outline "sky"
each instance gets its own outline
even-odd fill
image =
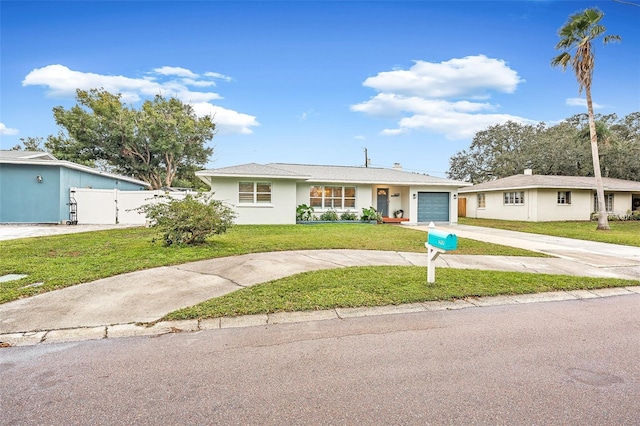
[[[558,39],[557,32],[571,14],[594,6],[603,11],[607,34],[621,35],[622,42],[603,46],[601,40],[595,42],[596,62],[592,92],[596,113],[624,116],[640,109],[640,7],[611,0],[574,1],[222,1],[0,1],[0,148],[9,149],[26,137],[42,137],[59,132],[51,110],[58,105],[68,109],[75,104],[75,89],[102,88],[121,95],[125,104],[135,107],[159,94],[191,104],[197,115],[213,115],[218,131],[209,145],[215,149],[206,169],[256,162],[364,166],[366,149],[372,167],[392,167],[398,162],[405,170],[445,177],[452,156],[470,145],[476,132],[510,120],[522,123],[554,123],[587,110],[572,70],[563,71],[550,65]]]

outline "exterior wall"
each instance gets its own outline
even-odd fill
[[[296,208],[296,186],[295,181],[272,179],[242,178],[215,178],[212,183],[212,190],[214,199],[222,201],[228,204],[236,211],[237,215],[235,222],[237,224],[295,224]],[[270,181],[272,185],[271,204],[239,204],[239,188],[238,183],[241,181]],[[307,204],[308,202],[308,192],[307,194]]]
[[[143,189],[145,188],[133,183],[105,176],[93,174],[56,165],[8,164],[0,164],[0,222],[15,223],[62,223],[69,219],[69,188],[75,186],[80,187],[134,189]],[[35,176],[42,176],[42,181],[38,182]]]
[[[477,218],[477,194],[470,194],[464,193],[466,194],[459,194],[459,198],[463,198],[466,199],[466,218]]]
[[[389,188],[389,217],[394,217],[394,212],[398,210],[403,210],[403,217],[408,219],[411,206],[410,199],[410,188],[402,186],[384,185],[375,185],[371,187],[371,204],[368,206],[361,206],[367,208],[373,206],[377,210],[381,210],[379,206],[377,206],[377,190],[380,188]]]
[[[483,218],[504,220],[535,221],[541,222],[548,221],[590,221],[591,214],[594,210],[594,190],[545,189],[531,189],[525,191],[525,205],[505,205],[503,201],[503,191],[484,192],[486,199],[486,208],[479,208],[477,204],[477,192],[463,194],[467,199],[467,217],[474,218]],[[613,192],[614,197],[612,214],[623,216],[632,208],[632,194],[627,192]],[[558,191],[571,191],[571,204],[557,204]]]
[[[586,221],[590,220],[590,215],[593,209],[593,192],[589,190],[570,190],[571,194],[571,204],[557,204],[558,191],[569,191],[562,189],[538,189],[538,202],[537,221],[541,222],[548,221]]]
[[[632,194],[628,193],[614,192],[613,213],[614,214],[619,216],[623,216],[627,214],[627,211],[632,210]]]
[[[504,205],[504,191],[481,192],[485,194],[485,208],[481,208],[477,207],[477,192],[463,194],[468,199],[467,209],[467,217],[482,218],[505,220],[535,221],[535,208],[536,202],[535,198],[536,194],[536,190],[524,190],[524,204],[520,205]],[[470,206],[474,207],[473,210]]]
[[[60,191],[60,174],[59,167],[45,166],[31,166],[8,164],[0,164],[0,222],[9,223],[59,223],[61,219],[61,206],[65,206],[68,197],[61,198]],[[36,176],[42,176],[42,181],[38,183]],[[68,209],[64,219],[68,218]]]

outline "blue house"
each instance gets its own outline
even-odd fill
[[[0,151],[0,223],[66,223],[70,218],[70,187],[82,188],[132,190],[144,190],[150,187],[148,183],[132,178],[105,172],[71,162],[59,160],[49,153],[25,151]]]

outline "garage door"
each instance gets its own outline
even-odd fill
[[[435,192],[418,192],[418,222],[449,222],[449,201],[450,195],[449,193]]]

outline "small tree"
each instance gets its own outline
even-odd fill
[[[212,199],[209,194],[201,194],[195,195],[187,194],[183,200],[175,199],[168,197],[157,202],[151,203],[141,206],[138,210],[146,214],[151,223],[152,228],[156,228],[162,235],[163,241],[165,246],[202,244],[208,236],[222,234],[231,227],[236,216],[232,209],[226,206],[222,202]]]

